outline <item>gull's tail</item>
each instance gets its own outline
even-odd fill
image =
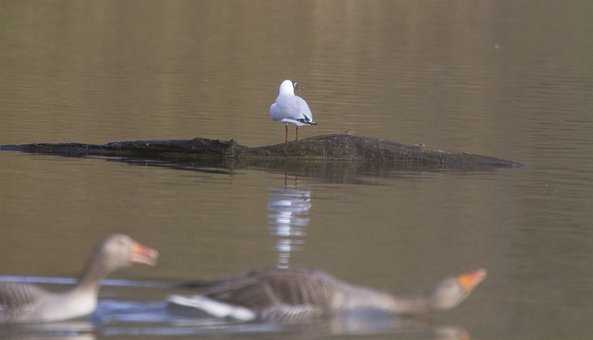
[[[318,123],[312,120],[308,117],[305,114],[305,118],[297,119],[297,121],[303,124],[314,126],[314,125],[318,125]]]

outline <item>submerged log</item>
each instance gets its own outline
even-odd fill
[[[508,167],[520,167],[520,163],[501,159],[462,152],[449,152],[420,145],[407,145],[381,139],[343,134],[317,136],[282,144],[254,147],[242,146],[233,140],[225,141],[201,138],[196,138],[189,140],[148,140],[113,142],[105,144],[60,143],[50,144],[45,143],[12,145],[0,145],[0,151],[15,151],[79,157],[94,156],[176,162],[208,161],[226,165],[265,166],[269,163],[319,161],[342,161],[362,163],[382,168],[441,168],[464,169]]]

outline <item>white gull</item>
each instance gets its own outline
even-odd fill
[[[304,99],[294,94],[294,90],[297,83],[294,83],[290,80],[284,80],[280,85],[278,97],[277,97],[275,102],[270,106],[270,110],[269,112],[272,120],[282,122],[285,126],[285,144],[288,139],[288,123],[296,125],[296,140],[298,140],[298,127],[306,125],[317,125],[317,123],[313,120],[312,113],[308,105]]]

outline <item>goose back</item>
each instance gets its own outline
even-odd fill
[[[342,284],[329,275],[319,271],[302,269],[303,270],[291,270],[273,269],[264,271],[252,271],[240,276],[222,280],[214,281],[209,285],[201,284],[200,294],[207,297],[233,305],[237,305],[261,312],[265,311],[284,310],[290,306],[302,306],[311,306],[323,310],[331,309],[336,295],[340,290]]]
[[[0,286],[0,323],[20,321],[32,312],[39,301],[47,293],[40,288],[31,285],[10,283],[2,283]]]

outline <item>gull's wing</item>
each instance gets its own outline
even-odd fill
[[[307,124],[313,122],[312,113],[308,105],[304,99],[298,96],[292,95],[290,96],[286,95],[282,95],[277,98],[276,103],[276,109],[278,120],[282,119],[287,118]]]

